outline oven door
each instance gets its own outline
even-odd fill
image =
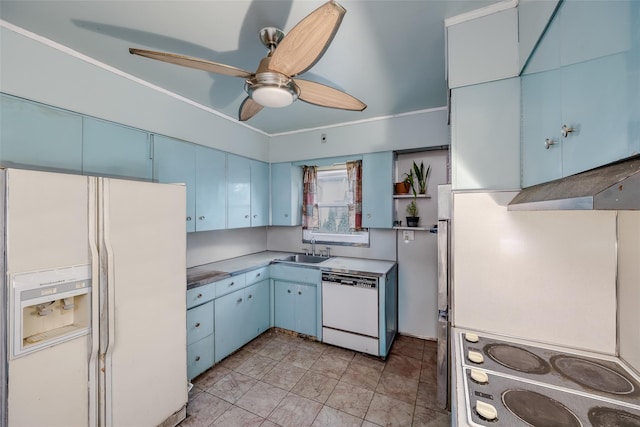
[[[339,281],[322,281],[322,299],[323,327],[378,338],[378,287],[372,288],[366,288],[355,286],[351,283],[345,284]]]

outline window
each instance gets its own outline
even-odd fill
[[[347,175],[346,166],[338,168],[324,169],[318,169],[317,175],[319,232],[326,233],[338,233],[342,234],[349,233],[349,204],[352,203],[353,197],[349,190]]]
[[[350,245],[369,245],[369,232],[361,228],[361,161],[338,165],[326,167],[308,167],[305,171],[304,195],[305,205],[303,233],[303,242],[309,242],[313,239],[317,242]]]

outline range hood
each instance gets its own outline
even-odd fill
[[[640,154],[627,159],[563,178],[522,189],[518,195],[509,203],[507,210],[640,210]]]

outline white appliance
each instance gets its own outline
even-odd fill
[[[322,272],[323,342],[374,355],[379,355],[379,324],[378,320],[379,306],[378,277],[336,272]]]
[[[640,426],[640,378],[630,370],[616,357],[494,335],[488,333],[456,329],[453,334],[455,352],[458,408],[453,412],[454,426],[499,427],[557,426],[632,427]]]
[[[582,211],[516,212],[507,209],[517,191],[460,192],[453,193],[452,237],[452,332],[451,336],[453,379],[456,390],[452,394],[452,424],[460,426],[581,425],[640,426],[640,378],[635,370],[619,357],[617,350],[617,211]],[[567,423],[545,424],[540,414],[550,414],[552,420],[564,419]]]
[[[185,274],[186,238],[184,231],[185,190],[182,186],[21,170],[5,169],[0,171],[0,198],[3,234],[0,240],[4,256],[0,258],[3,285],[0,289],[3,316],[0,322],[1,377],[0,426],[142,426],[175,425],[184,419],[187,399]]]
[[[438,257],[438,314],[437,337],[437,389],[436,400],[440,408],[449,410],[450,394],[450,365],[451,361],[450,352],[450,270],[451,263],[450,250],[450,230],[451,208],[451,184],[438,185],[438,214],[437,235]]]

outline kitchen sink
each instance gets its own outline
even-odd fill
[[[313,263],[311,264],[319,263],[325,261],[329,259],[328,257],[308,255],[300,254],[296,254],[280,259],[280,261],[294,262],[299,263]]]

